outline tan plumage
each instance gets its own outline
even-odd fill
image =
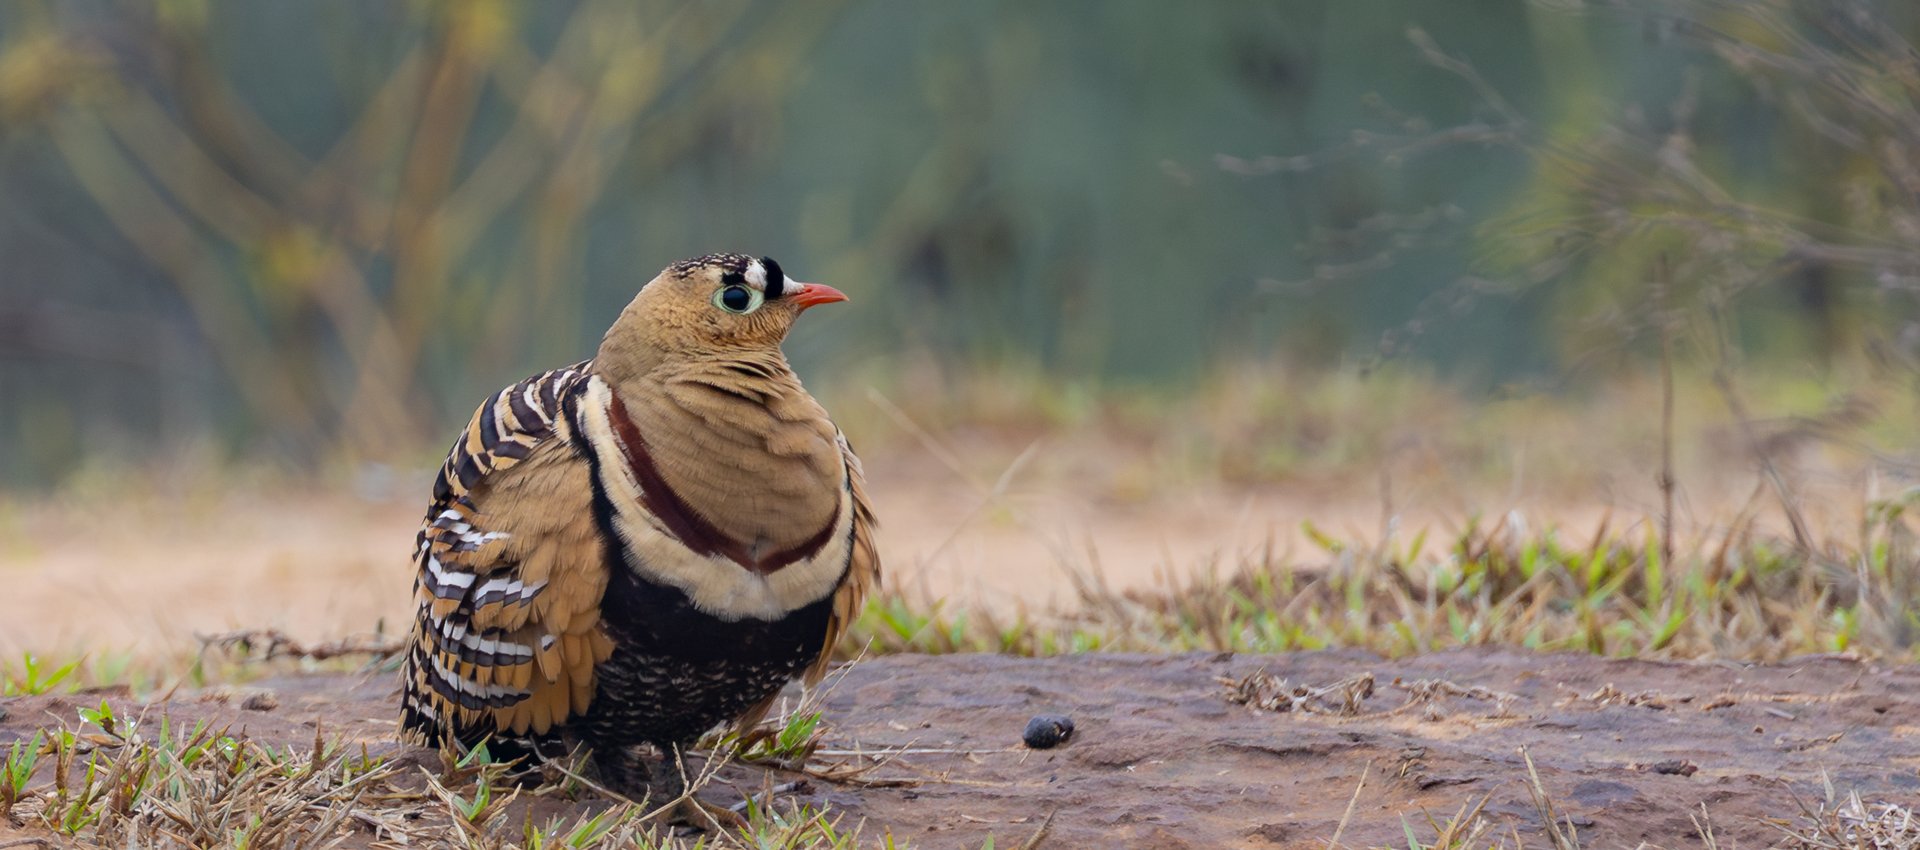
[[[869,591],[878,588],[880,581],[880,559],[874,535],[877,525],[865,488],[864,473],[858,458],[842,434],[837,441],[847,463],[849,492],[854,513],[851,552],[847,579],[834,596],[833,610],[824,644],[817,659],[807,670],[808,685],[817,684],[828,670],[834,649],[863,609]]]
[[[419,703],[435,723],[408,725],[416,739],[439,743],[448,731],[481,729],[518,735],[548,733],[554,724],[585,710],[593,692],[592,667],[610,656],[611,646],[599,626],[600,598],[608,577],[593,518],[588,467],[569,452],[570,426],[557,400],[585,377],[585,363],[532,378],[495,395],[478,409],[445,463],[416,548],[418,617],[407,683],[410,704]],[[492,688],[526,695],[509,705],[462,704],[460,694]]]
[[[605,778],[618,786],[636,779],[624,749],[635,742],[680,747],[713,723],[758,713],[795,673],[816,681],[881,573],[862,470],[843,436],[789,368],[778,347],[801,310],[845,297],[828,288],[792,282],[771,260],[715,255],[673,265],[643,289],[608,332],[593,360],[531,378],[498,393],[479,408],[444,465],[416,547],[418,617],[406,670],[403,728],[407,737],[429,744],[471,746],[485,739],[507,743],[510,754],[552,755],[550,744],[588,743]]]

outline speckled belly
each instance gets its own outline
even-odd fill
[[[731,623],[698,611],[679,590],[647,580],[630,570],[622,570],[609,581],[602,618],[617,647],[613,656],[598,669],[596,697],[581,723],[591,742],[612,746],[689,744],[718,723],[729,721],[776,692],[809,665],[822,650],[832,603],[832,594],[776,620],[745,619]]]
[[[619,651],[599,669],[596,699],[580,724],[590,740],[597,745],[627,746],[646,742],[659,746],[690,743],[715,725],[739,716],[742,712],[778,691],[806,665],[802,659],[695,661],[638,651]]]

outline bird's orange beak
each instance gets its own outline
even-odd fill
[[[833,287],[820,284],[794,282],[799,284],[799,291],[790,298],[802,310],[823,304],[848,301],[848,296]]]

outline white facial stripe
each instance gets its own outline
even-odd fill
[[[767,277],[766,270],[760,261],[754,260],[749,263],[744,274],[745,279],[751,287],[762,291],[766,291]]]

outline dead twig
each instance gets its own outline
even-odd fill
[[[1660,311],[1659,317],[1661,382],[1662,401],[1660,469],[1656,481],[1662,496],[1662,515],[1661,550],[1662,564],[1670,568],[1673,562],[1676,482],[1673,466],[1674,422],[1674,388],[1672,334],[1669,316],[1670,273],[1667,257],[1663,254],[1658,259],[1656,267],[1655,297]]]
[[[1049,832],[1055,817],[1059,809],[1051,810],[1030,838],[1018,846],[1018,850],[1035,850],[1045,838]]]
[[[209,648],[227,652],[238,650],[250,659],[258,649],[260,661],[291,657],[312,660],[327,660],[341,657],[361,655],[380,657],[392,655],[404,648],[403,640],[372,637],[348,638],[331,642],[308,644],[299,641],[276,629],[248,629],[212,635],[195,634],[204,654]]]

